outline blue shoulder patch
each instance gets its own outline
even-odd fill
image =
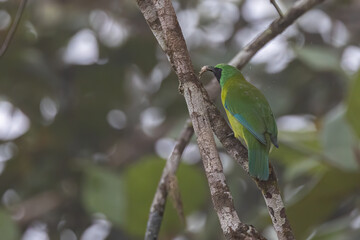
[[[226,104],[225,107],[240,123],[258,140],[263,144],[265,145],[267,144],[266,141],[265,136],[262,134],[257,133],[245,119],[239,114],[235,114],[229,110],[229,109]]]

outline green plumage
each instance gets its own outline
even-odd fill
[[[248,149],[249,169],[250,175],[254,176],[261,180],[267,180],[269,176],[269,164],[268,159],[271,143],[278,147],[277,140],[277,128],[275,120],[269,104],[264,96],[258,89],[248,82],[245,79],[239,70],[229,65],[223,64],[218,64],[212,70],[219,81],[221,88],[221,99],[234,134],[236,138],[242,138],[245,142]]]

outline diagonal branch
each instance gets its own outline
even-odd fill
[[[197,78],[194,72],[189,54],[174,10],[170,0],[156,0],[152,1],[146,0],[137,0],[138,5],[151,29],[162,29],[163,34],[159,35],[154,33],[155,37],[159,37],[159,42],[167,56],[180,82],[180,91],[184,96],[197,139],[200,151],[209,185],[214,208],[217,213],[223,233],[227,239],[264,239],[254,228],[241,222],[236,212],[231,194],[227,185],[211,128],[205,101],[208,97],[206,92]],[[150,10],[148,9],[153,8],[155,12]],[[153,18],[156,14],[158,18]],[[146,17],[153,16],[150,18]],[[152,14],[147,13],[152,12]]]
[[[181,156],[184,149],[190,140],[194,132],[190,119],[188,119],[172,152],[167,161],[165,166],[152,203],[150,211],[148,223],[145,235],[145,239],[157,239],[165,209],[166,199],[168,194],[167,181],[170,176],[175,174],[179,165]]]
[[[240,69],[263,47],[270,41],[285,30],[289,26],[298,18],[307,11],[325,0],[306,0],[300,2],[290,9],[287,14],[283,18],[276,20],[261,34],[250,43],[231,60],[229,63],[236,66]],[[263,195],[267,206],[275,229],[279,239],[294,239],[289,222],[286,216],[284,206],[279,189],[276,176],[273,170],[271,170],[268,182],[258,182],[255,178],[254,180],[257,184]],[[211,123],[215,133],[228,152],[243,168],[247,173],[248,169],[247,150],[241,143],[232,137],[228,137],[232,131],[215,107],[211,103],[207,103],[211,106],[210,115]],[[145,19],[152,19],[152,21],[147,21],[154,34],[159,42],[164,42],[160,24],[157,20],[156,12],[149,8],[147,3],[151,3],[151,1],[138,1],[140,9],[147,9],[147,14],[151,16]],[[219,87],[217,82],[214,78],[206,87],[211,99],[215,99],[219,94]],[[155,209],[158,215],[164,211],[165,204],[160,208]],[[152,220],[151,215],[155,213],[151,211],[148,223],[148,227],[152,225]],[[158,192],[162,190],[158,187],[155,197],[159,194]],[[175,160],[180,162],[180,157]],[[163,176],[160,182],[164,181]],[[154,198],[153,205],[156,200]],[[189,142],[184,142],[185,145]],[[151,206],[153,210],[154,205]],[[218,129],[223,131],[217,131]],[[184,132],[187,127],[185,127]]]
[[[280,34],[288,27],[298,18],[311,8],[323,2],[325,0],[302,0],[295,3],[293,7],[289,10],[283,18],[280,18],[272,22],[268,28],[263,32],[253,41],[242,49],[230,62],[231,65],[236,65],[240,69],[247,63],[248,63],[253,56],[263,47],[271,40]]]
[[[278,13],[281,18],[285,17],[284,16],[277,2],[275,1],[277,0],[270,0],[270,3],[274,6]]]
[[[14,20],[8,32],[2,45],[0,49],[0,57],[2,57],[5,53],[13,37],[18,26],[22,15],[26,5],[27,0],[21,0]]]
[[[265,30],[252,41],[248,44],[236,55],[230,60],[229,64],[235,66],[239,69],[241,69],[251,60],[254,55],[268,43],[283,32],[285,29],[291,25],[300,17],[306,12],[315,6],[323,2],[325,0],[302,0],[295,3],[293,7],[289,10],[283,18],[277,19],[272,22],[266,30]],[[220,88],[217,81],[214,77],[213,79],[206,87],[211,99],[215,99],[220,93]]]

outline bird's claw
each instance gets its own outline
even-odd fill
[[[234,133],[233,132],[229,133],[226,137],[226,138],[233,137],[234,137]]]

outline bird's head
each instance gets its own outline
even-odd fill
[[[200,77],[204,72],[208,71],[211,71],[219,82],[220,82],[222,69],[216,66],[220,65],[219,64],[214,67],[215,66],[204,66],[202,67],[200,73]]]
[[[241,75],[240,71],[234,67],[230,65],[221,63],[222,64],[218,64],[215,66],[206,66],[202,67],[200,73],[200,77],[204,72],[209,71],[211,71],[219,82],[221,86],[224,84],[224,79],[226,79],[232,75],[235,74],[239,74]]]

